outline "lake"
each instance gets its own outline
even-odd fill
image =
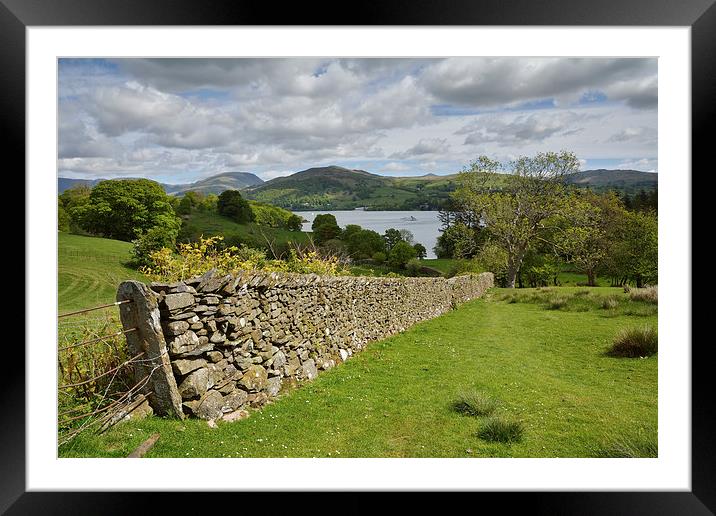
[[[427,250],[427,258],[436,258],[433,248],[440,233],[439,228],[441,224],[439,220],[437,211],[375,211],[353,210],[342,210],[338,211],[325,211],[295,212],[307,220],[302,227],[303,231],[311,231],[311,225],[315,217],[320,214],[330,214],[334,215],[339,226],[344,229],[347,224],[356,224],[366,229],[374,230],[382,235],[388,228],[407,229],[413,234],[415,242],[423,244]]]

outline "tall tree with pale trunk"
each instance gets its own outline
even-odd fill
[[[489,232],[492,241],[504,249],[508,258],[506,283],[509,288],[513,288],[525,255],[531,244],[548,232],[551,220],[563,207],[562,201],[566,193],[565,180],[568,175],[579,171],[579,161],[572,152],[563,151],[540,153],[533,157],[523,156],[504,164],[484,156],[479,157],[459,174],[460,185],[455,194],[455,199],[481,222]]]

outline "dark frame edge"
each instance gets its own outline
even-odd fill
[[[713,167],[711,151],[713,144],[712,136],[716,127],[716,105],[713,100],[716,84],[716,3],[710,6],[691,26],[692,120],[692,227],[691,240],[693,244],[694,236],[704,234],[693,226],[699,219],[693,216],[693,206],[706,206],[704,197],[706,188],[693,190],[693,170],[698,170],[703,174]],[[716,407],[712,400],[713,384],[710,378],[712,374],[708,354],[710,350],[701,342],[697,344],[693,327],[693,313],[697,310],[703,311],[705,307],[697,303],[693,293],[693,274],[706,264],[705,256],[694,254],[692,245],[692,277],[687,279],[692,289],[692,337],[691,341],[692,361],[692,491],[712,512],[716,513],[716,427]],[[700,197],[693,197],[695,191]]]
[[[24,149],[25,137],[25,25],[4,4],[0,3],[0,62],[4,71],[0,75],[0,114],[0,131],[7,146],[7,150],[17,155],[19,149]],[[25,458],[25,354],[20,359],[19,367],[7,368],[8,377],[3,380],[3,388],[0,392],[0,408],[3,418],[0,428],[0,455],[3,467],[0,473],[0,513],[4,512],[9,506],[25,492],[26,471]],[[24,199],[25,187],[25,155],[23,150],[19,158],[11,161],[18,169],[23,171],[21,189]],[[23,242],[26,229],[23,218]]]

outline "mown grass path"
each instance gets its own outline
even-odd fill
[[[619,359],[602,355],[616,331],[626,326],[656,323],[656,315],[620,315],[596,308],[584,311],[547,310],[542,304],[501,300],[497,289],[485,298],[471,302],[441,317],[417,325],[402,334],[370,345],[365,351],[241,421],[230,423],[219,422],[215,430],[200,420],[166,420],[154,417],[142,421],[122,423],[102,436],[87,433],[59,451],[61,456],[124,456],[156,431],[162,436],[146,457],[579,457],[602,456],[617,443],[641,441],[656,442],[657,416],[657,358]],[[502,402],[495,414],[523,421],[524,436],[521,442],[509,444],[489,443],[476,437],[481,419],[458,414],[451,406],[464,389],[480,390]],[[589,295],[625,296],[615,289],[597,288]],[[562,288],[560,294],[574,293],[575,289]]]

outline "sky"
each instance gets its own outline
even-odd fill
[[[337,165],[389,176],[441,175],[458,172],[482,154],[503,161],[548,151],[574,151],[583,169],[618,168],[657,172],[657,60],[653,58],[577,58],[463,57],[459,58],[392,58],[104,59],[60,59],[58,79],[58,176],[74,178],[144,177],[166,183],[187,183],[225,172],[251,172],[265,180],[317,166]]]

